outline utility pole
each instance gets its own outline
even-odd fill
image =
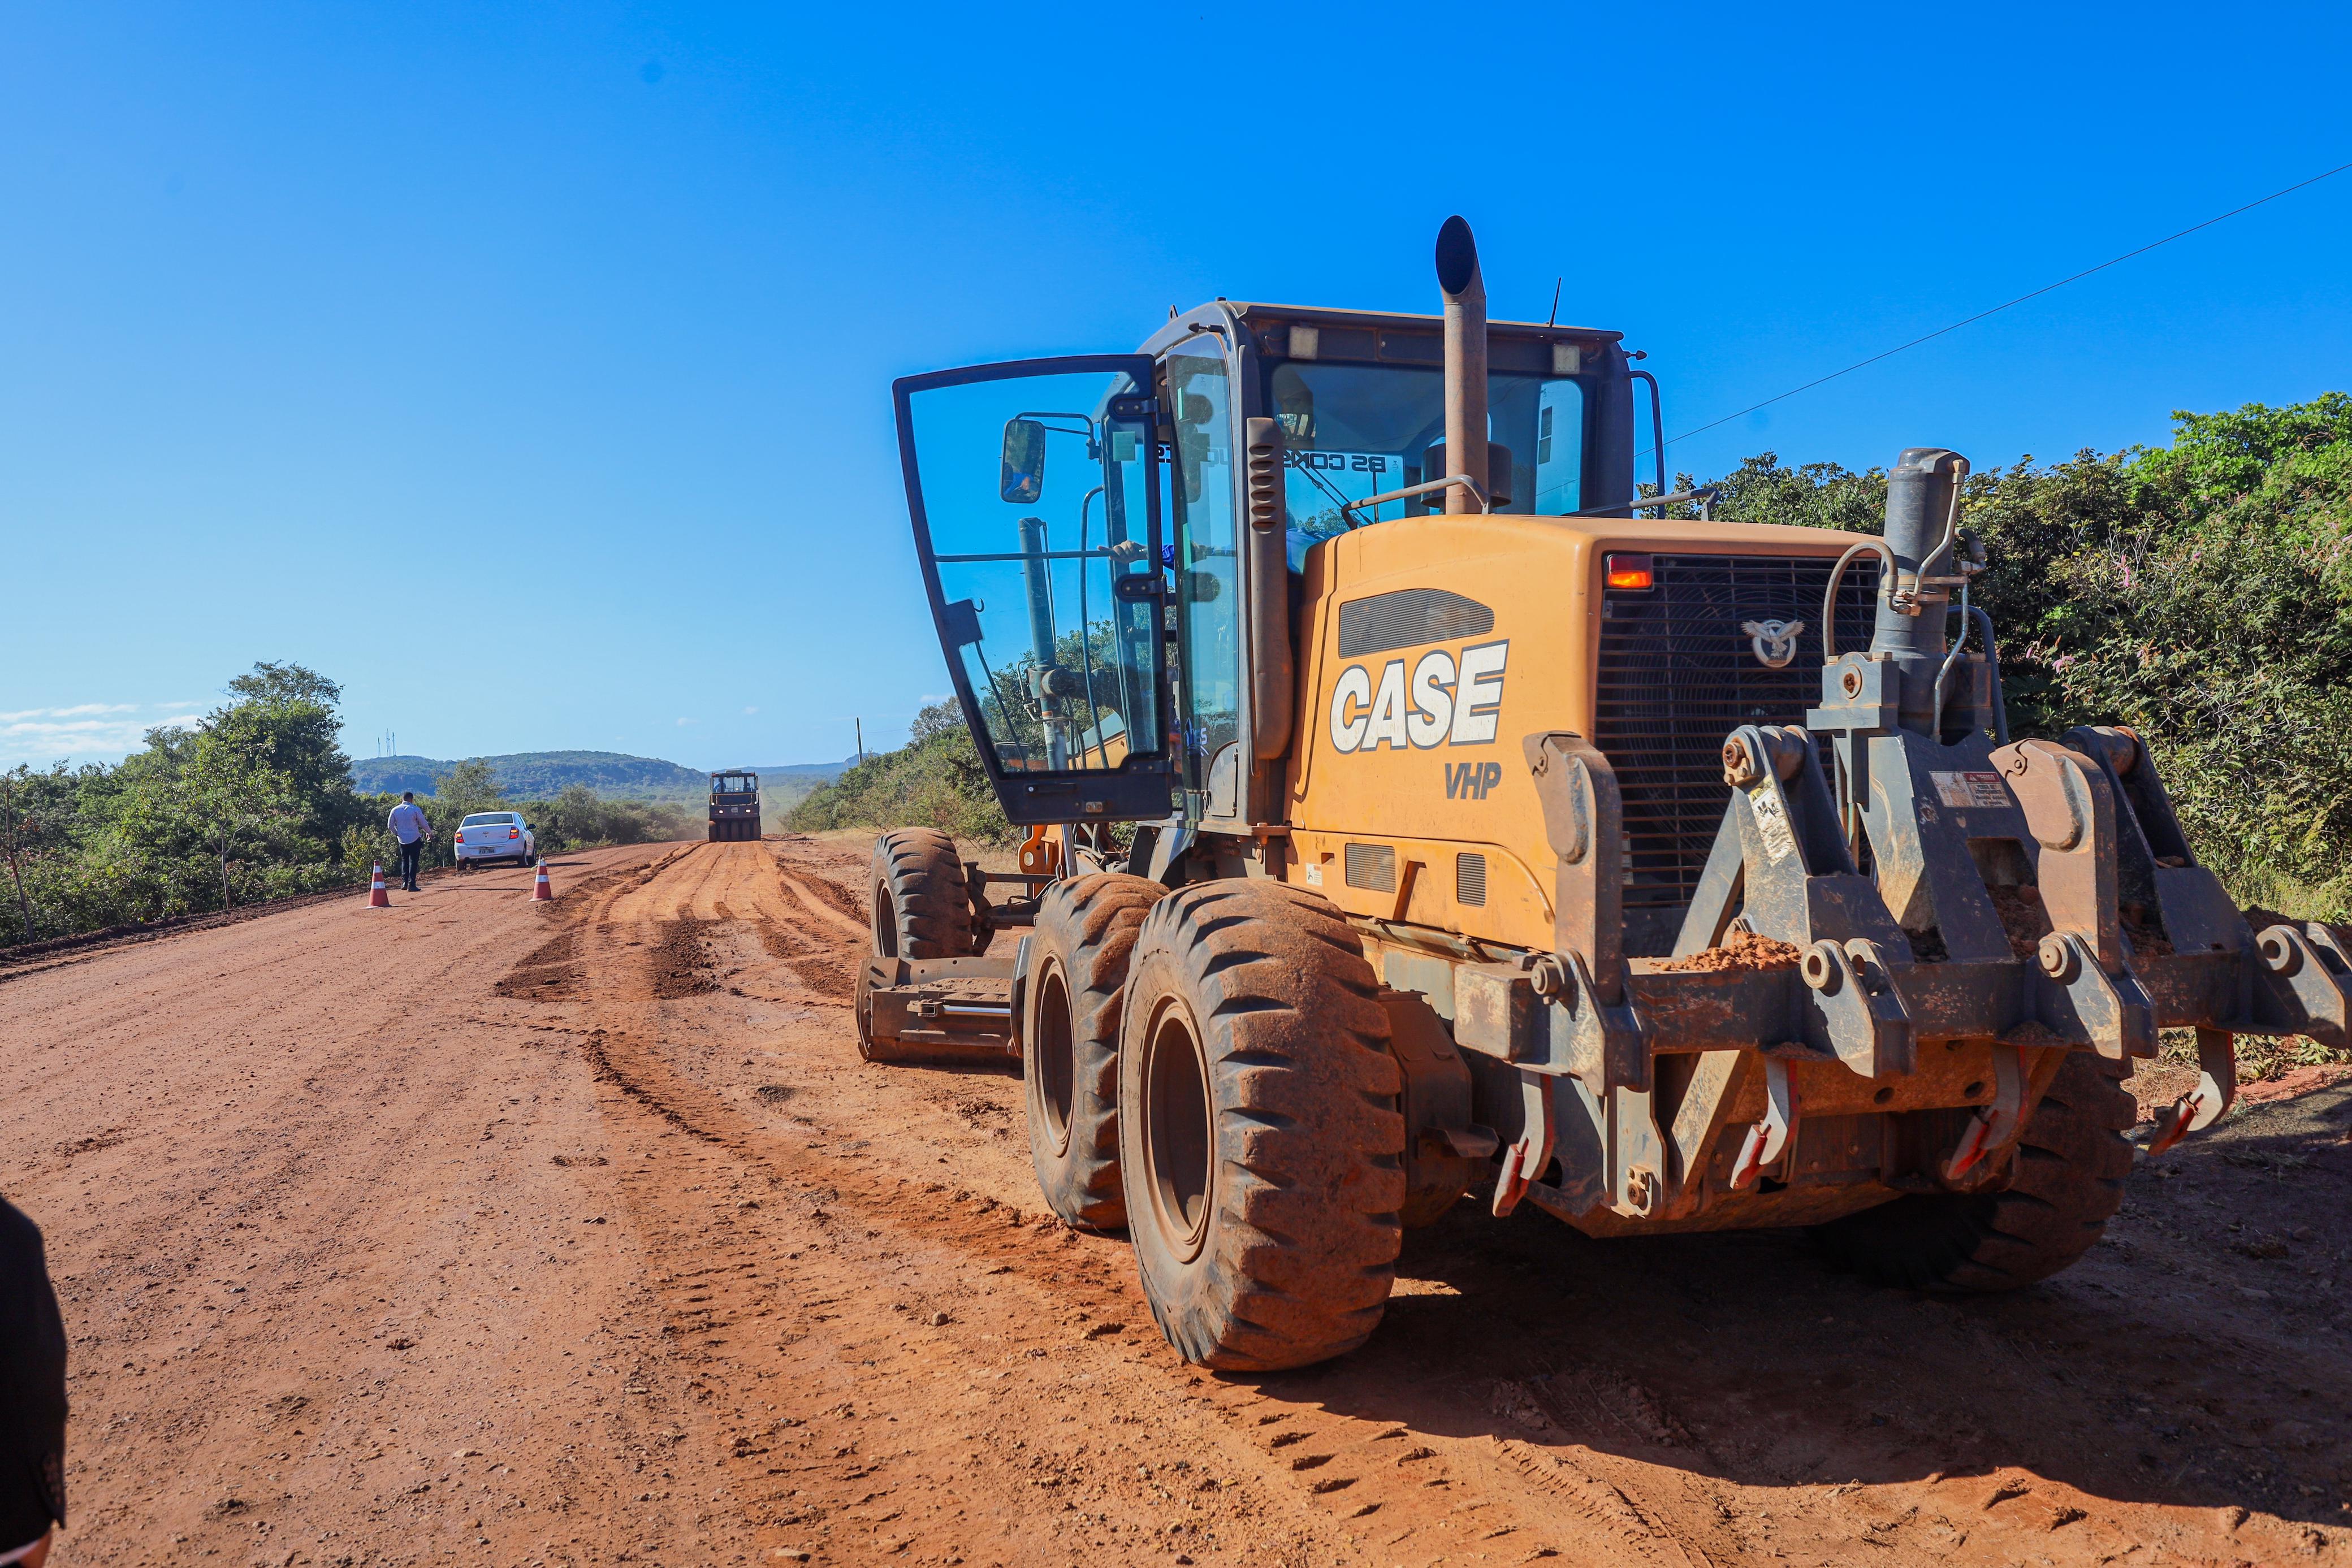
[[[858,763],[861,767],[865,759],[865,754],[862,738],[862,717],[854,719],[854,723],[856,727],[856,744]]]

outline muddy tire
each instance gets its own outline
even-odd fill
[[[1342,915],[1321,896],[1278,883],[1227,880],[1184,888],[1161,899],[1146,916],[1132,956],[1120,1043],[1118,1144],[1127,1216],[1147,1301],[1164,1336],[1193,1364],[1255,1372],[1300,1366],[1340,1354],[1361,1343],[1380,1322],[1393,1281],[1405,1188],[1400,1071],[1387,1048],[1390,1027],[1373,973]]]
[[[1118,1140],[1118,1048],[1125,988],[1136,939],[1148,912],[1169,890],[1158,882],[1122,873],[1096,873],[1055,883],[1046,890],[1034,926],[1024,991],[1023,1051],[1030,1147],[1041,1192],[1051,1210],[1068,1224],[1114,1229],[1127,1223]]]
[[[881,956],[922,959],[966,956],[974,951],[966,873],[950,836],[935,829],[908,828],[888,832],[877,841],[871,869],[870,925],[873,953]]]
[[[1832,1260],[1882,1283],[1946,1291],[1994,1291],[2015,1289],[2056,1273],[2077,1260],[2095,1243],[2120,1205],[2133,1151],[2122,1134],[2136,1120],[2135,1100],[2099,1059],[2086,1053],[2070,1053],[2021,1135],[2010,1186],[1995,1193],[1906,1197],[1819,1228],[1815,1234]]]

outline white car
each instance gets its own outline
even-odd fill
[[[457,865],[462,870],[484,863],[508,862],[525,867],[534,865],[538,859],[534,834],[527,822],[515,811],[472,813],[464,819],[456,833],[454,850]]]

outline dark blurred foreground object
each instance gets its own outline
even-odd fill
[[[0,1563],[38,1564],[46,1556],[50,1530],[65,1521],[63,1460],[67,1412],[66,1373],[67,1343],[57,1297],[48,1276],[40,1230],[27,1217],[0,1197]]]

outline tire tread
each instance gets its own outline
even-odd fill
[[[1065,1151],[1054,1151],[1040,1097],[1044,1080],[1034,1059],[1036,1030],[1024,1028],[1025,1100],[1034,1166],[1048,1207],[1067,1224],[1098,1229],[1118,1229],[1127,1219],[1120,1170],[1118,1121],[1118,1049],[1130,956],[1149,909],[1168,891],[1162,884],[1126,873],[1102,873],[1065,879],[1047,887],[1034,926],[1026,1007],[1039,1006],[1035,971],[1051,955],[1063,965],[1071,1002],[1072,1099],[1069,1142]]]
[[[1137,1049],[1147,965],[1153,996],[1180,989],[1205,1036],[1215,1116],[1216,1207],[1201,1257],[1178,1265],[1136,1226],[1147,1301],[1164,1335],[1192,1362],[1225,1370],[1265,1371],[1310,1364],[1353,1350],[1378,1327],[1393,1282],[1403,1189],[1400,1070],[1387,1048],[1388,1020],[1371,968],[1341,915],[1319,895],[1276,883],[1223,881],[1178,890],[1146,917],[1133,965],[1138,997],[1129,1009],[1127,1051]]]
[[[2080,1052],[2070,1055],[2036,1107],[2020,1138],[2007,1188],[1980,1194],[1912,1195],[1816,1228],[1815,1235],[1833,1260],[1881,1282],[1929,1290],[1987,1291],[2013,1290],[2048,1277],[2073,1264],[2095,1244],[2121,1203],[2133,1150],[2123,1135],[2137,1114],[2131,1094],[2099,1060]]]

